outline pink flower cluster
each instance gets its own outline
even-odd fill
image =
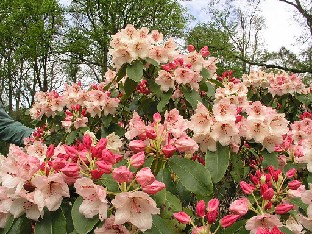
[[[250,86],[255,87],[268,88],[268,91],[274,96],[281,96],[285,94],[296,94],[294,93],[302,94],[306,94],[311,92],[311,87],[306,87],[304,83],[302,82],[302,78],[294,74],[281,73],[277,74],[270,73],[266,73],[262,71],[253,71],[248,75],[243,75],[243,81],[249,88]]]
[[[198,150],[198,146],[195,141],[188,136],[186,132],[189,126],[189,122],[180,115],[177,109],[174,109],[170,111],[165,113],[165,119],[163,125],[161,122],[161,117],[159,113],[154,114],[154,122],[147,125],[143,122],[139,115],[135,112],[133,113],[133,117],[130,121],[128,130],[125,135],[127,139],[131,140],[129,146],[132,151],[137,152],[146,151],[146,152],[162,154],[167,158],[172,156],[176,151],[188,153],[193,153]],[[134,138],[138,138],[138,140],[133,140]]]
[[[58,113],[65,111],[67,109],[65,121],[63,125],[68,128],[72,125],[76,127],[81,126],[85,126],[87,121],[86,114],[90,114],[91,117],[113,114],[115,113],[118,106],[120,100],[117,98],[113,98],[110,96],[110,92],[103,90],[104,86],[104,83],[100,83],[99,85],[94,85],[88,90],[84,90],[81,86],[81,84],[65,85],[64,90],[62,94],[57,93],[56,91],[46,92],[37,92],[35,96],[35,102],[30,110],[30,114],[33,119],[40,120],[43,116],[50,117],[50,116],[54,117]]]
[[[290,125],[291,129],[284,137],[283,143],[275,147],[275,152],[286,152],[290,157],[290,159],[294,159],[295,162],[300,163],[307,163],[307,169],[312,173],[312,113],[306,112],[301,115],[301,121],[295,121]]]
[[[200,144],[200,149],[205,152],[206,150],[215,151],[216,149],[216,142],[220,142],[222,146],[232,145],[233,150],[238,149],[241,143],[242,138],[254,141],[261,144],[270,152],[275,151],[275,145],[283,143],[283,135],[288,132],[288,121],[285,119],[284,114],[280,114],[270,107],[263,106],[260,102],[246,103],[241,106],[231,103],[230,99],[225,98],[214,104],[212,113],[201,103],[199,103],[191,120],[190,128],[194,133],[193,139]]]
[[[110,44],[111,48],[109,51],[112,56],[112,62],[114,67],[118,70],[123,64],[128,63],[130,64],[133,60],[150,58],[154,60],[158,63],[166,63],[174,58],[177,53],[176,50],[177,46],[172,38],[164,42],[163,39],[163,34],[155,30],[151,30],[150,34],[148,29],[144,27],[140,29],[136,29],[131,25],[127,25],[126,27],[116,34],[112,36],[112,40]]]
[[[216,65],[217,60],[213,57],[207,57],[209,54],[208,47],[204,47],[200,52],[192,51],[185,55],[179,55],[171,62],[162,66],[162,70],[159,71],[158,76],[155,81],[160,87],[161,91],[167,91],[171,88],[174,89],[179,87],[179,85],[184,85],[189,84],[192,89],[197,90],[199,89],[199,83],[203,78],[200,73],[202,70],[204,68],[208,70],[211,76],[215,73],[217,68]]]

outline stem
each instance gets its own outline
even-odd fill
[[[220,222],[217,228],[214,232],[213,234],[216,234],[220,227],[221,227]]]
[[[262,208],[259,204],[253,192],[251,193],[256,203],[258,208],[259,208],[261,214],[263,214],[264,213]]]

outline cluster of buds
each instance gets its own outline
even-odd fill
[[[147,95],[151,92],[148,87],[147,82],[147,80],[142,80],[138,85],[136,88],[136,90],[140,93]]]
[[[218,76],[217,79],[218,80],[224,83],[226,83],[230,82],[234,83],[234,84],[242,82],[240,80],[240,79],[233,77],[233,71],[231,70],[227,71],[224,71],[221,76]]]

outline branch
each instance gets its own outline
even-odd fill
[[[247,59],[237,55],[235,55],[235,59],[236,58],[248,64],[252,65],[261,66],[267,68],[273,68],[282,70],[294,73],[308,73],[312,74],[312,68],[300,69],[295,68],[291,68],[283,66],[272,64],[268,64],[261,62],[250,61]]]

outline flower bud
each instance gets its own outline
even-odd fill
[[[292,190],[296,190],[300,187],[302,183],[301,182],[297,180],[294,180],[288,183],[288,188]]]
[[[83,137],[82,141],[84,146],[89,149],[90,148],[92,144],[92,140],[89,134],[85,134]]]
[[[132,151],[133,151],[137,153],[138,152],[144,151],[146,146],[147,145],[143,142],[145,141],[139,140],[132,140],[131,142],[130,140],[129,147]]]
[[[213,211],[219,210],[218,209],[220,203],[218,199],[216,198],[209,200],[207,206],[207,210],[208,212]]]
[[[271,188],[270,188],[265,191],[264,192],[262,195],[263,199],[266,200],[271,200],[273,198],[274,194],[274,190]]]
[[[191,52],[195,51],[195,49],[194,45],[190,45],[192,44],[188,45],[187,49],[188,49],[189,52]]]
[[[188,215],[184,212],[178,212],[173,214],[174,218],[178,220],[180,223],[185,224],[189,224],[191,221],[191,219],[189,215]]]
[[[197,216],[202,217],[204,217],[206,212],[205,207],[205,201],[203,200],[201,200],[197,203],[196,208],[196,212]]]
[[[114,169],[112,175],[113,178],[119,183],[127,182],[128,183],[132,181],[134,176],[132,172],[125,166],[121,166],[119,167]]]
[[[226,228],[230,226],[235,223],[240,216],[241,215],[230,214],[232,215],[228,215],[224,217],[220,220],[220,223],[223,228]]]
[[[55,148],[53,144],[51,144],[48,148],[46,152],[46,158],[50,159],[54,154],[54,148]]]
[[[155,194],[166,187],[167,186],[163,183],[159,181],[155,180],[154,179],[153,183],[150,184],[145,186],[142,188],[143,192],[147,192],[145,193],[150,194],[152,195]]]
[[[248,212],[250,203],[249,204],[249,200],[245,197],[234,201],[230,204],[230,208],[229,209],[232,213],[237,214],[241,216],[245,215]]]
[[[61,169],[61,170],[66,176],[75,178],[76,177],[79,175],[80,167],[75,163],[68,163],[66,166]]]
[[[157,123],[161,122],[161,118],[162,118],[160,114],[160,112],[159,114],[158,112],[154,114],[153,117],[154,122],[158,122]]]
[[[290,204],[280,204],[276,206],[275,209],[275,213],[279,214],[283,214],[287,213],[291,210],[293,209],[294,205]]]
[[[172,145],[165,145],[167,146],[163,146],[162,149],[163,154],[167,157],[165,158],[171,158],[169,157],[173,156],[174,152],[176,151],[176,147]]]
[[[250,194],[254,191],[255,187],[254,186],[243,181],[241,181],[240,184],[241,189],[242,189],[245,194]]]
[[[136,177],[136,181],[143,187],[144,187],[151,184],[155,181],[155,177],[152,172],[150,168],[146,167],[137,172]]]
[[[97,169],[91,170],[90,173],[93,180],[97,180],[97,179],[101,178],[104,173],[104,170],[102,170],[98,168]]]
[[[140,152],[135,154],[130,158],[130,162],[131,166],[136,167],[134,168],[138,168],[144,165],[145,159],[145,154],[144,152]]]
[[[287,178],[291,178],[294,177],[295,173],[296,175],[296,169],[294,168],[292,168],[286,172],[286,174]]]
[[[102,173],[109,174],[110,174],[112,170],[112,164],[107,164],[106,162],[102,161],[96,161],[95,165],[96,163],[96,165],[99,169],[100,170],[104,172]]]
[[[208,223],[208,224],[212,224],[215,223],[218,216],[218,210],[213,210],[215,211],[209,211],[206,215]]]

